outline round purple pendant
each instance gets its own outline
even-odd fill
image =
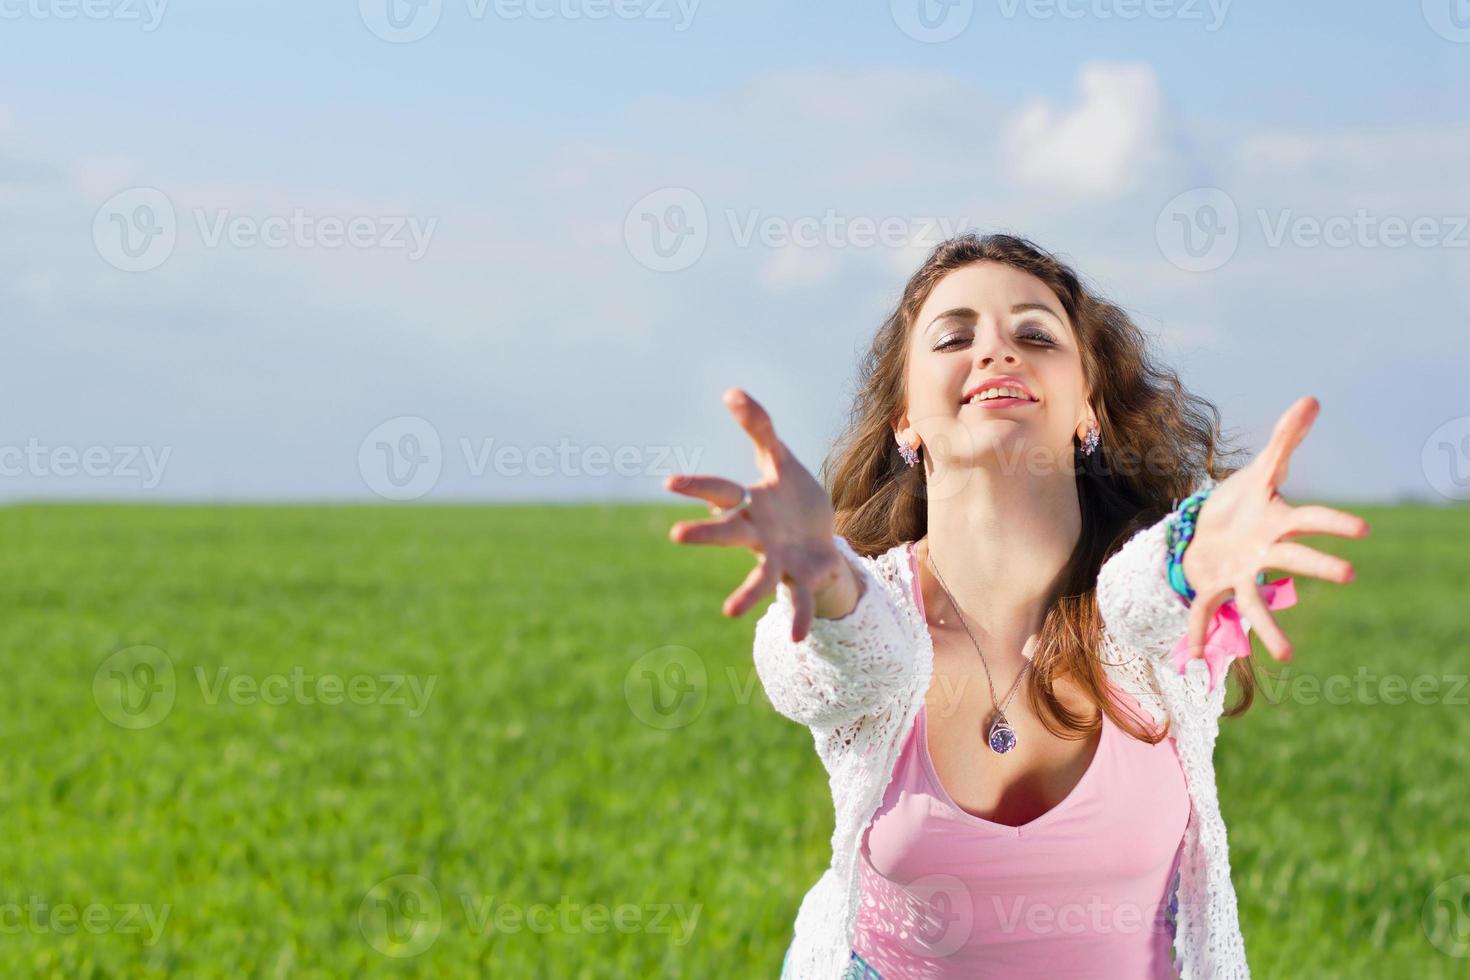
[[[1016,737],[1010,726],[1003,720],[997,720],[991,727],[988,740],[991,748],[995,753],[1004,754],[1013,749],[1017,743]]]

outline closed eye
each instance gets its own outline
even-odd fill
[[[1056,341],[1050,334],[1038,328],[1032,328],[1020,335],[1021,339],[1046,347],[1056,347]],[[971,338],[963,334],[953,334],[946,337],[937,345],[933,349],[937,351],[951,350],[969,342]]]

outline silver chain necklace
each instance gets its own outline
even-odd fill
[[[930,567],[960,620],[962,626],[974,645],[985,669],[995,711],[994,719],[988,731],[988,744],[995,753],[1002,754],[1010,751],[1017,745],[1017,738],[1004,713],[1004,706],[996,701],[994,684],[983,652],[970,629],[963,614],[932,559],[932,553],[926,549],[926,557]],[[1018,674],[1007,695],[1003,705],[1008,706],[1018,688],[1020,681],[1032,663],[1028,659]]]

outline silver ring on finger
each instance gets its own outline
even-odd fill
[[[752,502],[752,496],[748,487],[742,487],[742,497],[739,503],[733,506],[726,508],[719,508],[714,511],[712,515],[715,518],[722,518],[740,512],[744,511],[749,508]]]

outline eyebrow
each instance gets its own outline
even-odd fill
[[[946,319],[954,317],[978,319],[978,314],[974,309],[967,307],[957,307],[946,311],[933,318],[925,329],[925,334],[936,324]],[[1012,315],[1030,311],[1039,311],[1047,313],[1054,317],[1060,322],[1065,324],[1065,320],[1048,306],[1042,303],[1030,302],[1015,304],[1010,311]]]

